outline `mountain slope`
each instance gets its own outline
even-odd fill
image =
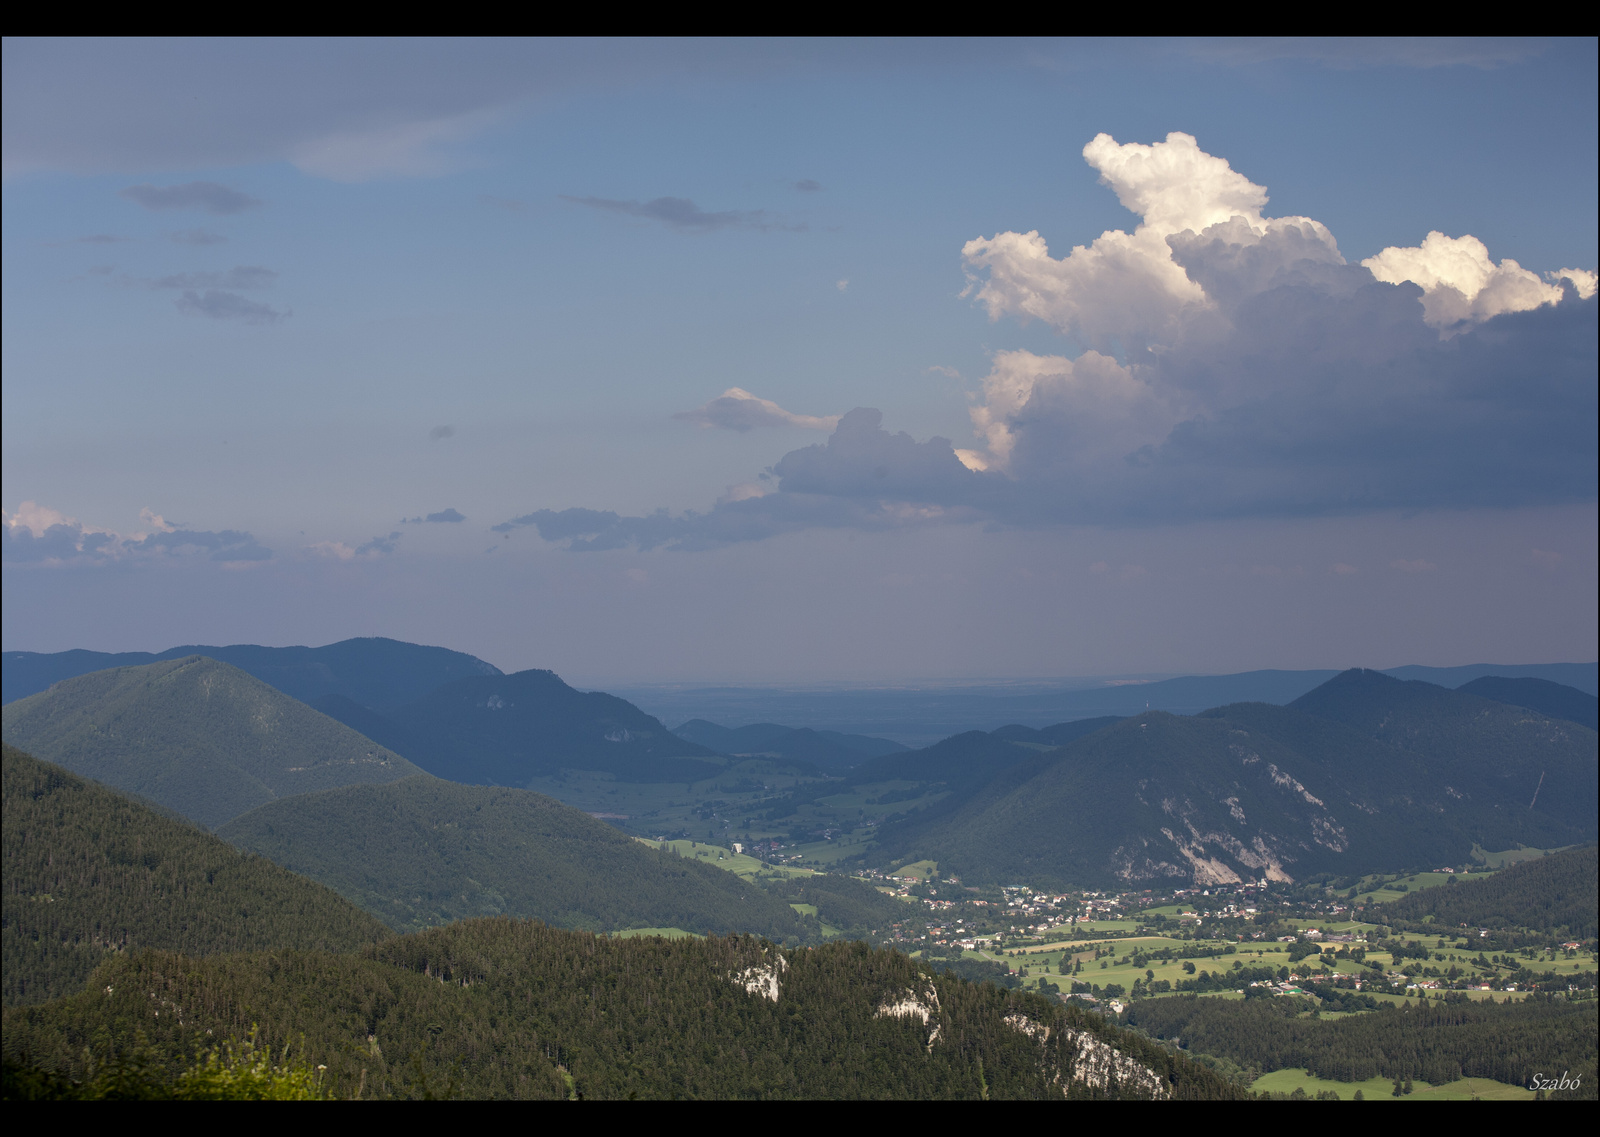
[[[572,807],[527,790],[454,784],[429,777],[416,777],[385,785],[348,786],[273,802],[233,820],[218,831],[223,838],[330,887],[402,932],[473,916],[502,914],[537,918],[558,927],[610,930],[637,927],[676,927],[695,932],[754,932],[776,939],[795,938],[806,931],[791,907],[752,884],[714,867],[661,852]]]
[[[1505,819],[1499,830],[1505,837],[1487,833],[1486,847],[1505,848],[1511,838],[1542,846],[1572,843],[1578,836],[1556,841],[1552,831],[1536,842],[1521,836],[1523,825],[1531,825],[1530,835],[1542,833],[1538,822],[1544,817],[1570,827],[1575,834],[1593,831],[1600,790],[1596,732],[1573,723],[1548,718],[1538,712],[1417,681],[1400,681],[1372,671],[1350,670],[1290,704],[1290,709],[1341,722],[1421,763],[1448,795],[1467,794]]]
[[[405,756],[435,776],[464,783],[521,786],[533,778],[567,769],[600,770],[632,782],[697,781],[716,774],[726,763],[709,748],[676,737],[657,720],[622,699],[599,692],[578,692],[548,670],[529,670],[514,674],[465,678],[440,687],[386,716],[394,725],[392,737],[406,747]]]
[[[0,921],[5,1006],[35,1003],[81,991],[88,975],[112,953],[141,948],[172,950],[191,955],[290,948],[350,951],[386,938],[391,933],[378,921],[327,888],[232,847],[186,823],[172,820],[107,788],[7,746],[3,748],[3,917]]]
[[[1290,707],[1250,704],[1223,707],[1189,719],[1155,712],[1123,721],[1054,750],[1013,761],[929,809],[883,827],[872,858],[885,864],[925,857],[972,880],[1035,880],[1084,885],[1171,878],[1214,884],[1244,878],[1293,879],[1320,872],[1349,873],[1466,859],[1475,843],[1502,849],[1518,842],[1545,847],[1593,839],[1597,827],[1596,737],[1586,728],[1423,683],[1406,683],[1367,671],[1337,677]],[[1553,798],[1538,793],[1541,777]],[[913,756],[894,759],[913,767]]]
[[[121,958],[95,975],[99,990],[45,1006],[8,1011],[3,1022],[7,1057],[23,1051],[43,1066],[81,1077],[88,1060],[106,1061],[105,1040],[143,1035],[172,1070],[191,1062],[196,1045],[261,1025],[260,1044],[274,1051],[287,1043],[326,1066],[335,1094],[421,1098],[451,1087],[456,1096],[473,1098],[882,1099],[1244,1098],[1245,1093],[1202,1066],[1078,1008],[937,974],[898,953],[851,942],[786,952],[748,936],[716,939],[600,938],[524,921],[472,920],[391,941],[359,957],[282,952],[191,960],[158,952]]]
[[[5,741],[84,776],[150,798],[210,828],[272,799],[339,785],[393,781],[419,772],[413,764],[235,667],[195,655],[185,659],[92,673],[60,682],[47,691],[5,706],[0,713]]]
[[[1469,694],[1535,710],[1549,717],[1568,720],[1595,730],[1600,729],[1600,698],[1569,686],[1540,679],[1486,676],[1465,684],[1455,690]]]
[[[107,653],[78,650],[55,653],[5,652],[2,702],[8,703],[41,691],[62,680],[97,671],[181,659],[198,654],[233,665],[301,701],[308,702],[335,693],[368,707],[387,708],[409,701],[446,682],[469,676],[501,674],[495,667],[466,653],[375,637],[352,639],[316,648],[245,645],[176,647],[160,653]]]
[[[1593,939],[1600,930],[1600,855],[1593,845],[1523,861],[1482,880],[1471,880],[1414,892],[1383,906],[1397,920],[1420,922],[1429,917],[1443,927],[1528,928],[1581,940]]]

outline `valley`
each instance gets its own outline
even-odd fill
[[[177,1076],[193,1023],[239,1031],[229,1006],[268,1005],[251,958],[302,976],[335,1016],[310,1030],[302,1011],[268,1025],[272,1039],[296,1022],[329,1055],[367,1031],[366,1058],[340,1058],[342,1094],[376,1076],[384,1095],[427,1094],[444,1070],[408,1040],[410,1073],[384,1055],[378,1026],[337,1027],[347,1009],[386,989],[410,1022],[392,945],[456,943],[476,958],[532,927],[590,940],[538,939],[555,956],[632,943],[654,959],[665,951],[784,953],[785,968],[852,943],[930,984],[929,1029],[948,1001],[992,991],[996,1019],[1063,1036],[1098,1022],[1118,1059],[1161,1073],[1139,1093],[1445,1099],[1534,1097],[1476,1038],[1521,1038],[1519,1055],[1591,1069],[1596,1001],[1595,697],[1532,678],[1455,690],[1373,672],[1341,672],[1285,705],[1239,705],[963,732],[910,750],[888,738],[762,723],[733,731],[701,719],[673,730],[614,696],[576,691],[548,672],[503,674],[380,640],[323,668],[312,706],[237,667],[202,655],[72,676],[6,706],[6,1052],[53,1085],[89,1085],[71,1038],[101,1037],[117,1059],[122,1004],[84,1002],[96,988],[144,987],[175,1008],[178,1031],[161,1035],[155,1087]],[[468,1005],[427,1011],[472,1074],[450,1091],[494,1096],[661,1094],[660,1070],[624,1073],[617,1057],[483,1066]],[[137,898],[175,887],[168,867],[244,856],[246,889],[302,890],[265,903],[247,931],[210,916],[177,925]],[[732,1082],[721,1066],[683,1068],[681,1092],[873,1096],[865,1083],[811,1072],[787,1029],[763,1035],[778,1081]],[[939,1073],[926,1092],[1039,1093],[989,1042],[960,1043],[982,1080]],[[49,784],[63,804],[52,816],[113,816],[150,836],[96,849],[97,822],[42,829],[37,789]],[[527,1019],[515,1045],[548,1054],[598,1041],[578,1020]],[[1407,1042],[1375,1065],[1362,1056],[1370,1032],[1413,1033],[1456,1022],[1462,1044]],[[1061,1052],[1057,1095],[1132,1094],[1131,1087],[1074,1073],[1087,1051]],[[269,654],[232,652],[260,673],[304,685],[306,673]],[[39,856],[130,866],[49,880]],[[993,1027],[940,1019],[939,1037],[991,1038]],[[707,1046],[751,1048],[730,1023]]]

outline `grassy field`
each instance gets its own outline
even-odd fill
[[[611,933],[616,938],[634,938],[648,936],[655,936],[668,939],[695,938],[705,938],[698,934],[673,927],[668,928],[646,928],[632,929]]]
[[[897,878],[924,882],[936,876],[938,868],[937,862],[924,860],[902,866],[893,870],[887,875]]]
[[[1353,1100],[1356,1091],[1361,1091],[1365,1100],[1404,1101],[1476,1100],[1534,1100],[1534,1093],[1524,1088],[1479,1078],[1465,1079],[1434,1087],[1420,1081],[1413,1081],[1413,1093],[1397,1098],[1393,1097],[1393,1080],[1384,1078],[1375,1078],[1356,1083],[1338,1082],[1312,1076],[1302,1069],[1283,1069],[1266,1074],[1252,1083],[1251,1089],[1257,1092],[1291,1093],[1301,1087],[1311,1097],[1322,1091],[1331,1091],[1339,1094],[1341,1100]]]
[[[776,876],[801,877],[814,875],[813,870],[799,867],[769,865],[749,855],[735,852],[730,848],[705,842],[681,839],[662,842],[641,838],[635,838],[645,844],[675,853],[686,858],[692,858],[736,874],[744,879],[769,878]]]
[[[1544,849],[1524,847],[1497,852],[1491,852],[1474,845],[1473,859],[1493,869],[1501,869],[1520,862],[1537,858],[1572,846]]]

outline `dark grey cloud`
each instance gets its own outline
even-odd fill
[[[1239,517],[1304,517],[1398,509],[1504,507],[1594,501],[1600,478],[1597,385],[1600,296],[1582,301],[1568,285],[1561,303],[1497,316],[1448,339],[1423,323],[1420,288],[1377,282],[1365,268],[1289,257],[1270,269],[1267,287],[1252,293],[1239,279],[1261,280],[1272,252],[1253,259],[1191,241],[1179,253],[1189,271],[1229,300],[1191,329],[1190,337],[1146,363],[1151,384],[1207,410],[1183,416],[1155,442],[1082,460],[1086,434],[1101,430],[1069,382],[1041,382],[1009,421],[1014,444],[1007,474],[969,470],[946,439],[918,440],[882,429],[880,412],[859,408],[844,416],[828,442],[788,452],[766,474],[769,493],[722,502],[706,512],[628,516],[588,509],[538,510],[493,527],[500,533],[526,526],[574,550],[669,547],[691,551],[812,528],[874,529],[972,521],[1023,527],[1058,524],[1144,525]]]
[[[244,290],[267,288],[273,285],[278,275],[276,271],[259,266],[237,266],[225,272],[196,272],[175,274],[153,280],[151,284],[154,288],[193,290],[205,289]]]
[[[255,302],[231,292],[209,290],[204,292],[188,291],[174,301],[180,311],[213,319],[228,320],[257,325],[276,323],[293,314],[288,310],[280,310],[263,303]]]
[[[812,179],[803,179],[793,184],[795,189],[805,192],[820,192],[824,187],[818,182]]]
[[[216,215],[230,215],[261,206],[261,201],[242,192],[214,182],[198,181],[179,185],[160,187],[148,184],[131,186],[119,191],[121,196],[153,211],[196,209]]]
[[[441,511],[422,516],[406,519],[404,523],[409,524],[436,523],[457,523],[464,522],[468,518],[452,507]]]
[[[454,436],[457,430],[451,425],[446,424],[433,427],[428,434],[431,440],[441,440],[450,438]]]
[[[388,555],[395,552],[398,542],[402,535],[399,531],[394,531],[385,536],[376,536],[355,549],[354,555],[361,556],[372,554],[379,555]]]
[[[151,534],[132,546],[141,549],[158,549],[173,552],[193,550],[210,552],[210,560],[227,562],[242,561],[259,561],[271,559],[271,551],[262,546],[247,532],[230,530],[218,531],[201,531],[185,529],[176,529],[170,531]]]
[[[168,240],[177,244],[193,246],[209,246],[226,243],[228,239],[225,235],[201,228],[170,232],[167,236]]]
[[[599,210],[659,222],[679,231],[702,232],[728,228],[799,232],[806,231],[805,223],[790,224],[765,211],[703,211],[689,198],[663,197],[644,202],[561,195],[564,200]]]
[[[4,545],[0,558],[9,563],[65,562],[70,563],[106,563],[140,557],[208,553],[210,560],[221,562],[266,561],[274,555],[248,532],[233,530],[212,531],[174,528],[131,539],[108,531],[90,529],[75,520],[65,519],[35,534],[27,525],[9,524],[0,529],[0,541]]]

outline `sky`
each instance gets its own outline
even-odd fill
[[[469,651],[507,670],[545,666],[578,683],[818,683],[1593,660],[1598,635],[1596,42],[1592,40],[697,41],[6,40],[3,47],[3,471],[3,649],[159,650],[182,643],[318,644],[375,634]]]

